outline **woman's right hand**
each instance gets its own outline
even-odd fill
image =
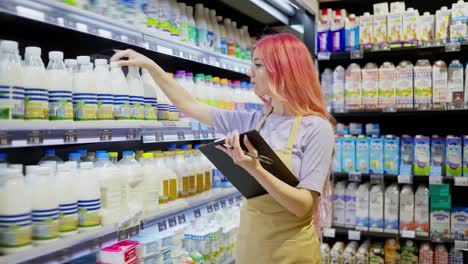
[[[157,66],[157,65],[154,61],[147,57],[131,49],[127,49],[125,50],[114,50],[116,53],[111,57],[111,61],[116,62],[118,62],[120,66],[126,66],[139,67],[144,68],[148,70]],[[124,58],[129,58],[126,60],[121,60]]]

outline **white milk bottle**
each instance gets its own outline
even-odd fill
[[[44,65],[41,58],[41,48],[37,47],[26,47],[25,56],[25,65],[23,73],[23,82],[25,89],[25,119],[47,120],[49,112],[48,106],[49,94],[47,87],[47,77]]]
[[[77,163],[73,162],[71,163],[67,162],[67,163],[57,165],[56,183],[57,185],[57,195],[59,203],[59,231],[61,236],[65,236],[75,234],[78,228],[78,194],[76,188],[74,184],[77,180],[76,173]]]
[[[160,152],[155,152],[157,153],[153,153],[154,159],[154,165],[156,169],[156,170],[153,176],[157,178],[159,182],[158,184],[159,188],[158,192],[159,194],[159,204],[164,204],[168,202],[169,202],[171,194],[170,185],[170,173],[174,173],[168,169],[164,161],[164,155]]]
[[[5,95],[0,96],[0,119],[24,119],[24,105],[25,91],[23,85],[23,68],[21,64],[21,60],[18,55],[18,42],[3,40],[0,44],[0,55],[1,53],[0,62],[0,92]]]
[[[105,225],[112,224],[118,222],[120,218],[121,194],[120,178],[121,176],[120,170],[116,169],[114,165],[109,161],[109,157],[108,153],[102,152],[98,152],[96,161],[94,162],[95,172],[99,177],[100,189],[100,193],[102,208],[101,212],[102,214],[102,224]]]
[[[211,21],[209,13],[209,9],[206,7],[204,7],[203,10],[204,18],[206,22],[207,26],[207,46],[208,50],[212,51],[216,51],[214,49],[214,42],[215,34],[214,28]]]
[[[176,1],[177,0],[169,0],[170,8],[170,25],[171,23],[170,31],[171,37],[176,38],[174,39],[180,40],[180,18],[181,14],[180,11],[179,6]]]
[[[93,163],[91,162],[81,162],[79,171],[78,200],[78,225],[80,230],[84,230],[93,229],[101,225],[101,208],[100,189],[99,180],[95,173]]]
[[[379,185],[372,185],[369,195],[369,231],[376,232],[382,232],[384,225],[384,197],[383,186]]]
[[[129,67],[129,71],[126,78],[128,83],[130,99],[130,107],[131,119],[140,120],[144,120],[144,90],[143,83],[141,77],[139,73],[139,67]]]
[[[59,164],[59,163],[63,163],[63,160],[59,157],[56,154],[56,153],[55,149],[47,149],[44,151],[45,155],[44,157],[40,159],[39,164],[40,166],[43,162],[50,161],[54,161]]]
[[[346,215],[345,208],[345,194],[346,184],[344,181],[340,181],[335,185],[333,195],[333,225],[336,226],[344,226],[345,224],[345,219]]]
[[[33,241],[38,244],[55,240],[59,234],[59,204],[54,187],[52,192],[50,189],[54,184],[51,168],[50,167],[32,166],[27,166],[26,168],[27,172],[34,173],[34,176],[29,184],[30,184],[32,204],[32,219],[33,223],[32,227],[33,233]]]
[[[157,89],[156,84],[147,70],[142,68],[142,79],[144,90],[144,100],[145,104],[144,109],[144,119],[147,120],[157,120],[157,111],[158,113],[157,104]]]
[[[179,119],[179,111],[176,106],[172,103],[166,95],[165,94],[168,104],[169,102],[169,113],[168,120],[174,121],[178,121]],[[172,79],[174,77],[173,73],[168,73],[168,77],[169,75]]]
[[[405,185],[402,189],[400,193],[400,226],[399,230],[414,230],[414,195],[413,190],[411,185]]]
[[[157,210],[159,206],[159,195],[160,185],[161,179],[159,179],[159,174],[157,177],[154,172],[158,169],[154,165],[153,157],[153,153],[144,153],[142,159],[140,161],[143,167],[144,175],[144,211],[146,214],[151,213]]]
[[[463,91],[464,93],[463,72],[464,74],[463,64],[458,60],[454,60],[450,62],[448,69],[448,96],[447,100],[451,108],[461,108],[464,104],[464,98]]]
[[[169,37],[170,35],[171,21],[170,23],[171,15],[171,10],[169,0],[159,0],[158,7],[157,15],[159,24],[159,29],[162,31],[163,35]]]
[[[95,59],[95,68],[94,72],[96,77],[96,89],[97,93],[98,107],[97,118],[100,120],[114,120],[114,101],[112,88],[109,84],[111,83],[111,77],[107,63],[107,59]]]
[[[439,61],[435,61],[432,67],[433,83],[433,107],[440,108],[445,108],[446,104],[449,103],[448,98],[448,75],[447,66],[445,62],[441,60],[437,60]]]
[[[369,183],[362,183],[358,188],[358,189],[356,193],[356,229],[361,230],[367,231],[369,226]]]
[[[415,108],[420,108],[425,109],[429,108],[432,101],[432,66],[428,60],[422,59],[417,61],[414,68],[414,88]]]
[[[207,40],[208,34],[208,27],[207,23],[205,19],[203,4],[196,4],[195,7],[195,19],[197,31],[197,39],[196,43],[200,48],[205,49],[209,48],[208,45],[208,38]]]
[[[129,90],[128,85],[122,70],[120,66],[119,66],[117,62],[111,62],[110,65],[111,69],[110,73],[111,79],[110,84],[112,88],[112,91],[114,95],[114,104],[115,120],[123,120],[130,119],[130,111],[129,94]]]
[[[335,111],[339,111],[344,109],[345,103],[344,93],[345,83],[345,69],[341,66],[337,66],[334,71],[333,74],[333,102]]]
[[[197,30],[195,21],[193,15],[193,7],[191,6],[187,6],[186,8],[186,12],[188,27],[188,43],[194,46],[197,44]]]
[[[241,27],[245,30],[244,31],[243,40],[245,44],[246,50],[246,52],[245,59],[250,61],[252,57],[251,42],[251,38],[248,30],[248,26],[245,26],[245,25]]]
[[[155,83],[157,88],[156,91],[157,91],[158,109],[158,120],[169,120],[169,116],[171,103],[168,98],[164,93],[160,87]]]
[[[232,21],[231,25],[232,27],[232,32],[233,32],[236,44],[236,56],[237,58],[241,58],[242,55],[240,54],[242,53],[241,46],[241,41],[239,29],[237,27],[237,23],[236,21]]]
[[[75,75],[73,93],[74,113],[74,117],[75,121],[96,120],[97,118],[97,96],[95,82],[95,76],[93,72],[93,66],[90,61],[90,56],[78,56],[77,61],[79,65],[79,71]]]
[[[394,233],[398,233],[398,221],[399,207],[398,209],[399,203],[399,189],[398,184],[393,184],[388,186],[385,192],[384,219],[384,228],[385,232]]]
[[[205,86],[204,75],[200,73],[198,74],[196,74],[194,80],[196,89],[195,90],[195,95],[197,100],[202,103],[207,104],[208,104],[207,99]]]
[[[191,88],[186,81],[185,76],[185,71],[181,70],[177,70],[175,75],[174,78],[189,94],[192,94]],[[180,113],[180,116],[181,120],[188,121],[188,115],[187,117],[184,113]]]
[[[72,95],[73,85],[73,76],[66,69],[63,59],[63,52],[57,51],[49,52],[49,63],[47,67],[49,96],[49,120],[73,120],[73,99]]]
[[[31,204],[30,191],[27,187],[21,170],[8,168],[0,168],[0,191],[0,244],[0,253],[5,254],[10,254],[30,248],[32,241],[32,233]],[[14,199],[11,197],[17,197],[21,199]]]
[[[415,221],[415,227],[416,235],[421,236],[428,236],[429,232],[429,190],[426,186],[421,184],[418,187],[415,194],[415,215],[414,213]]]
[[[140,163],[134,159],[134,151],[122,151],[122,158],[118,164],[118,169],[121,170],[124,176],[124,182],[128,185],[126,189],[127,191],[127,201],[130,213],[130,215],[134,215],[139,213],[143,211],[144,202],[143,199],[144,181],[143,183],[144,178],[143,169]]]
[[[214,51],[218,53],[222,52],[221,51],[221,39],[220,35],[221,35],[220,29],[216,19],[216,10],[209,10],[209,16],[211,24],[214,30],[213,43]]]
[[[356,182],[352,182],[347,185],[345,192],[346,197],[345,204],[345,225],[348,227],[355,227],[356,225],[356,199],[357,191],[358,187]]]
[[[186,11],[186,4],[184,3],[178,3],[178,7],[180,11],[180,35],[179,37],[182,42],[188,42],[189,40],[189,28],[188,19]]]
[[[224,55],[227,55],[228,53],[228,48],[227,43],[228,45],[227,34],[226,29],[223,23],[223,20],[221,16],[218,16],[216,17],[220,33],[220,53]]]
[[[401,108],[403,109],[408,108],[412,108],[414,99],[413,98],[413,94],[414,90],[413,85],[413,64],[408,61],[401,61],[396,68],[396,100],[397,108]]]

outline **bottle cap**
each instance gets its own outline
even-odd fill
[[[49,60],[62,60],[64,56],[63,52],[59,51],[52,51],[50,52],[49,53]]]

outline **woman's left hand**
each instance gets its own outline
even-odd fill
[[[228,134],[225,140],[225,144],[234,147],[230,149],[218,145],[217,148],[221,150],[231,157],[236,164],[244,169],[252,175],[260,169],[263,168],[260,163],[258,159],[253,158],[244,154],[244,152],[240,145],[240,138],[239,133],[236,129],[233,132]],[[244,144],[250,153],[255,155],[259,154],[245,135],[244,139]]]

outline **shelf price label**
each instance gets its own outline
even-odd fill
[[[190,54],[187,52],[182,52],[182,57],[186,59],[190,59]]]
[[[230,206],[231,204],[231,207],[234,203],[234,198],[232,197],[228,199],[229,203]]]
[[[207,213],[212,213],[213,211],[213,206],[212,205],[208,205],[207,208]]]
[[[139,139],[137,137],[137,132],[133,129],[129,129],[127,133],[126,139],[129,140],[135,140]]]
[[[208,139],[209,137],[209,135],[208,130],[202,130],[201,135],[202,133],[202,138],[204,139]]]
[[[401,237],[404,238],[409,238],[414,239],[415,237],[415,231],[413,230],[402,230],[401,233]]]
[[[44,139],[43,133],[40,131],[32,131],[27,134],[27,144],[34,144],[32,145],[38,144],[42,144]]]
[[[8,132],[0,132],[0,146],[7,146],[12,144],[12,135]]]
[[[117,235],[118,242],[119,241],[124,240],[128,238],[129,236],[128,229],[126,228],[125,228],[118,230]]]
[[[163,46],[157,45],[156,47],[156,51],[160,53],[162,53],[168,55],[173,55],[173,50],[170,48],[165,47]]]
[[[363,57],[363,49],[361,48],[357,50],[351,50],[350,53],[350,59],[362,59]]]
[[[112,139],[112,131],[108,129],[103,129],[105,130],[101,130],[100,137],[100,141],[111,141]]]
[[[177,135],[178,140],[185,140],[185,138],[186,140],[184,131],[179,131],[178,130]]]
[[[348,174],[348,180],[350,181],[361,182],[361,173],[359,172],[351,172],[349,173]]]
[[[216,202],[216,204],[215,202],[213,206],[214,210],[214,211],[218,211],[220,208],[219,202]]]
[[[329,52],[319,52],[317,56],[317,59],[320,60],[330,60],[331,53]]]
[[[174,216],[168,219],[169,227],[171,228],[177,225],[177,223],[176,216]]]
[[[85,24],[78,22],[75,25],[76,29],[79,31],[86,33],[88,33],[88,26]]]
[[[179,224],[183,224],[187,221],[186,220],[185,214],[180,214],[182,215],[178,215],[177,219],[178,217],[178,222]]]
[[[335,238],[336,233],[336,229],[332,228],[328,228],[324,230],[324,237]]]
[[[460,42],[455,42],[453,43],[446,43],[445,46],[445,52],[459,52],[460,50]]]
[[[361,240],[361,232],[359,231],[353,230],[349,230],[348,233],[348,240],[357,240],[357,241]]]
[[[383,184],[384,182],[384,175],[382,174],[370,174],[370,183],[373,184]]]
[[[102,242],[100,238],[95,238],[97,239],[94,239],[89,242],[90,250],[91,251],[93,252],[99,250],[101,247],[102,249]]]
[[[133,237],[138,235],[140,232],[140,225],[139,224],[132,227],[131,226],[128,230],[129,237]]]
[[[432,184],[442,184],[443,182],[443,177],[441,176],[429,176],[429,183]]]
[[[225,208],[227,205],[226,204],[226,200],[221,200],[220,202],[221,208]]]
[[[104,37],[102,38],[112,39],[112,32],[111,32],[107,30],[102,29],[98,29],[98,31],[97,31],[99,36]]]
[[[164,140],[164,133],[161,131],[159,131],[155,133],[155,141],[158,142],[163,142]]]
[[[201,217],[201,210],[199,209],[195,209],[194,212],[194,217],[197,218]]]
[[[166,220],[165,220],[158,222],[158,228],[159,232],[161,232],[167,230],[167,225]]]
[[[468,177],[454,177],[454,185],[457,186],[468,186]]]
[[[411,175],[398,175],[398,183],[401,184],[412,184],[413,182],[413,176]]]
[[[174,56],[180,57],[180,53],[181,54],[179,50],[175,49],[174,49],[172,53],[173,57]]]
[[[454,243],[454,245],[455,249],[464,250],[468,249],[468,241],[455,240]]]
[[[78,132],[75,130],[66,130],[64,136],[64,143],[76,143],[78,140]]]

